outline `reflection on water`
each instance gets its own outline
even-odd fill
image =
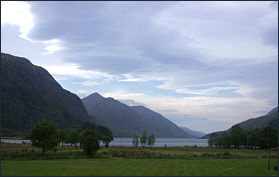
[[[154,147],[163,147],[166,145],[167,147],[174,146],[194,146],[196,145],[198,147],[207,147],[208,145],[208,139],[199,139],[181,138],[156,138],[155,142]],[[132,142],[133,138],[114,138],[114,140],[108,145],[111,146],[133,146]],[[17,140],[5,139],[1,139],[1,142],[17,143],[18,144],[22,143],[23,141],[27,143],[30,143],[30,140]],[[100,140],[100,145],[104,145],[103,144]],[[139,146],[141,145],[140,143]]]

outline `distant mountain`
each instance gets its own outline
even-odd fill
[[[278,107],[273,108],[270,112],[269,112],[265,115],[268,116],[276,112],[278,112]]]
[[[148,135],[154,134],[156,138],[157,137],[183,137],[185,138],[189,136],[188,134],[178,129],[177,133],[172,132],[173,130],[165,128],[153,121],[139,113],[131,107],[128,106],[112,98],[103,98],[99,93],[94,93],[82,99],[82,100],[89,114],[89,115],[93,115],[99,117],[113,133],[114,137],[132,137],[136,135],[141,136],[143,131],[146,131]]]
[[[277,107],[273,109],[268,113],[264,116],[263,116],[256,118],[252,118],[247,120],[240,123],[239,122],[240,127],[244,129],[245,130],[252,130],[258,127],[259,128],[261,128],[269,125],[273,127],[277,127],[278,129],[278,107]],[[206,135],[201,138],[203,138],[207,139],[211,137],[209,136],[219,136],[223,134],[226,134],[230,132],[231,128],[225,131],[214,132]]]
[[[58,127],[56,128],[65,128],[73,124],[77,124],[83,121],[90,121],[90,118],[82,102],[78,96],[62,88],[44,68],[34,65],[27,59],[10,55],[9,54],[1,53],[1,136],[20,136],[28,134],[34,125],[44,119],[48,119]]]
[[[179,126],[179,128],[180,128],[184,131],[190,134],[195,137],[200,138],[204,136],[205,134],[206,136],[206,134],[202,132],[194,131],[186,127]]]
[[[162,115],[151,110],[143,106],[131,106],[131,108],[132,108],[140,114],[147,118],[161,127],[171,135],[174,137],[181,137],[194,138],[196,137],[192,135],[187,132],[181,131],[181,129],[175,124],[166,118],[162,116]]]

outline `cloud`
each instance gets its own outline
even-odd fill
[[[98,91],[105,96],[110,96],[116,99],[133,100],[139,103],[147,104],[152,110],[176,110],[168,113],[189,115],[195,117],[207,117],[215,121],[222,119],[233,120],[241,120],[247,117],[258,116],[255,112],[266,111],[278,105],[278,2],[267,2],[263,1],[251,2],[212,2],[179,2],[175,1],[157,2],[134,2],[64,1],[34,1],[25,3],[31,7],[24,6],[26,21],[19,21],[19,15],[16,22],[7,20],[1,26],[1,40],[3,51],[19,53],[44,67],[56,78],[69,89],[81,96]],[[11,35],[23,35],[28,42],[17,39]],[[1,21],[9,15],[2,15],[1,6]]]
[[[99,83],[92,81],[88,81],[81,83],[85,86],[90,86],[99,85]]]
[[[278,28],[272,28],[274,29],[270,29],[264,32],[263,33],[263,44],[265,45],[269,45],[273,46],[278,47]]]
[[[124,100],[118,99],[119,102],[120,100],[120,102],[129,106],[148,106],[145,104],[136,102],[133,100]]]
[[[235,90],[239,88],[237,87],[213,87],[208,89],[202,90],[191,90],[187,88],[178,89],[174,90],[179,93],[186,93],[200,95],[215,95],[219,93],[219,91],[226,90]]]
[[[33,15],[30,13],[29,8],[30,10],[30,6],[28,3],[24,2],[11,2],[1,1],[1,11],[1,25],[5,23],[8,23],[17,25],[20,27],[21,37],[27,39],[26,36],[26,35],[34,25],[33,22]]]
[[[269,6],[271,8],[278,9],[278,1],[273,1],[275,2],[271,2]]]

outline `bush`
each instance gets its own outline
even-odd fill
[[[223,153],[223,156],[231,156],[231,153],[227,151]]]

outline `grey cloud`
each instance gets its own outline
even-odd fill
[[[272,28],[274,29],[270,29],[264,32],[263,35],[263,44],[266,45],[270,45],[276,47],[278,47],[278,28]]]
[[[269,6],[271,8],[278,9],[278,1],[273,1],[275,2],[271,2]]]
[[[165,8],[174,3],[152,3],[140,2],[132,3],[114,2],[110,4],[105,4],[100,8],[96,8],[94,4],[86,3],[74,3],[70,2],[64,3],[55,3],[50,2],[46,3],[32,3],[34,8],[33,12],[38,20],[28,37],[37,40],[48,40],[58,38],[66,49],[60,53],[63,60],[67,62],[78,63],[82,69],[89,70],[97,70],[113,74],[122,74],[142,70],[151,70],[158,65],[162,64],[183,65],[184,68],[201,66],[201,62],[196,58],[200,58],[199,51],[190,48],[186,45],[192,40],[185,38],[180,40],[180,34],[173,30],[160,26],[154,24],[147,16],[156,13],[161,8]],[[172,47],[171,43],[178,43],[181,47],[177,52],[177,47]],[[80,9],[85,7],[87,4],[87,9],[94,8],[93,12]],[[43,11],[35,10],[45,8]],[[62,9],[58,13],[57,9]],[[157,10],[154,11],[155,6]],[[132,53],[136,51],[139,53]]]
[[[251,59],[247,60],[243,59],[241,60],[225,61],[222,63],[216,63],[202,68],[202,67],[197,70],[187,70],[174,75],[170,80],[165,83],[161,88],[172,89],[201,85],[208,85],[218,83],[233,81],[237,82],[239,84],[247,86],[252,89],[247,96],[258,99],[266,99],[272,102],[275,107],[275,104],[278,99],[278,76],[278,61],[275,56],[274,58],[267,61],[255,61]]]
[[[269,91],[274,92],[277,87],[267,87],[277,83],[278,61],[277,56],[271,61],[265,62],[263,57],[261,62],[250,64],[251,59],[247,60],[223,60],[219,58],[210,62],[213,57],[205,53],[200,49],[191,46],[196,39],[191,38],[191,26],[185,28],[187,33],[183,37],[177,29],[155,23],[162,13],[170,10],[175,10],[179,2],[69,2],[30,2],[31,10],[35,18],[35,26],[27,37],[38,40],[48,40],[58,38],[66,48],[56,53],[63,62],[78,63],[81,69],[88,70],[97,70],[106,73],[119,75],[128,73],[132,74],[147,75],[154,78],[158,77],[168,79],[167,85],[171,88],[176,88],[194,85],[201,85],[231,81],[236,81],[242,84],[247,84],[254,88],[266,88],[264,92],[258,91],[253,93],[254,96],[261,97],[267,96]],[[202,26],[201,32],[216,39],[223,37],[228,39],[252,34],[254,35],[261,30],[250,31],[250,26],[254,26],[258,19],[268,14],[265,8],[259,9],[261,4],[249,2],[245,4],[237,3],[236,8],[245,5],[252,5],[257,8],[247,8],[247,11],[234,8],[217,3],[193,3],[185,2],[177,14],[172,12],[172,19],[185,24],[198,19]],[[276,47],[278,41],[278,28],[266,30],[263,34],[263,44]],[[205,9],[205,11],[196,11],[196,9]],[[269,5],[275,7],[275,2]],[[239,15],[231,16],[235,13]]]

